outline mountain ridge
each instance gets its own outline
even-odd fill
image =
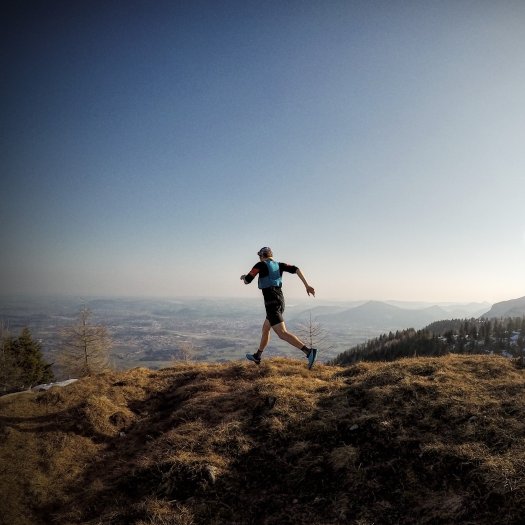
[[[518,298],[499,302],[494,304],[489,311],[485,313],[482,317],[486,318],[511,317],[518,317],[525,316],[525,296]]]
[[[518,524],[525,512],[525,479],[521,473],[525,454],[525,400],[522,395],[525,373],[512,362],[499,357],[449,356],[440,358],[412,358],[390,363],[361,363],[345,368],[321,365],[308,372],[303,360],[268,359],[259,367],[240,361],[221,365],[186,363],[156,371],[140,368],[85,378],[69,386],[0,400],[0,457],[1,479],[0,522],[11,525],[43,523],[142,525],[241,524],[247,523],[315,525],[344,523],[417,525],[422,523],[494,525],[504,515],[507,525]]]

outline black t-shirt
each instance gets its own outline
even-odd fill
[[[269,272],[267,264],[263,260],[254,265],[252,269],[245,277],[245,282],[249,285],[258,274],[260,278],[268,276]],[[279,262],[279,270],[281,277],[284,272],[295,274],[298,269],[298,267],[284,263]]]

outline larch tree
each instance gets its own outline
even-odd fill
[[[99,324],[95,324],[91,321],[92,313],[88,308],[82,308],[76,321],[73,325],[63,328],[60,333],[61,339],[60,365],[67,371],[70,376],[81,377],[88,376],[102,372],[110,368],[109,356],[112,344],[111,338],[106,327]]]
[[[330,350],[333,345],[327,345],[326,343],[328,335],[320,323],[313,320],[311,312],[309,312],[309,318],[303,323],[299,324],[297,332],[301,338],[305,340],[306,344],[309,348],[317,348],[322,347],[324,351]]]

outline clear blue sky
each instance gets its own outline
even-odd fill
[[[2,190],[0,201],[0,293],[48,293],[165,296],[197,295],[254,297],[260,292],[238,280],[256,261],[256,251],[270,244],[278,260],[300,265],[320,299],[385,299],[447,301],[495,301],[525,296],[525,2],[489,1],[224,1],[129,1],[114,2],[13,2],[3,19],[1,125]],[[288,296],[303,296],[303,288],[296,276],[287,276]]]

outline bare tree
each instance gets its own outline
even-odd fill
[[[195,352],[195,347],[191,341],[185,341],[180,343],[178,348],[179,354],[179,359],[183,361],[189,362],[193,359]]]
[[[316,321],[312,320],[312,315],[309,311],[309,318],[303,323],[299,324],[297,331],[301,338],[306,341],[307,346],[311,348],[317,348],[322,347],[324,351],[332,349],[332,345],[326,346],[328,335],[320,323]]]
[[[78,319],[73,325],[63,328],[60,333],[61,339],[61,349],[59,358],[59,362],[67,371],[71,375],[78,377],[82,377],[92,375],[106,370],[110,368],[109,357],[112,342],[106,327],[102,325],[91,323],[92,312],[88,308],[84,307],[80,311]]]
[[[196,348],[192,341],[183,341],[177,344],[177,353],[173,357],[170,366],[175,366],[183,362],[189,363],[194,359]]]

